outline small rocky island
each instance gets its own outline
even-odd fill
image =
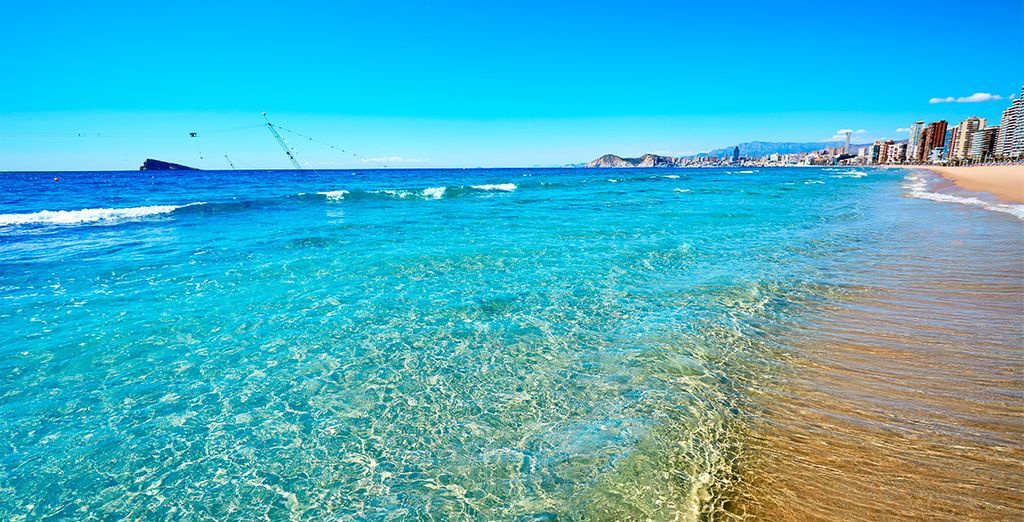
[[[679,166],[679,162],[678,158],[671,157],[652,154],[646,154],[639,158],[625,158],[611,154],[607,154],[585,164],[587,168],[636,168],[659,167],[674,167]]]
[[[194,171],[199,169],[174,163],[172,163],[154,159],[146,159],[143,164],[138,170],[185,170]]]

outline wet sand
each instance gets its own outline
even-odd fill
[[[954,167],[921,166],[953,181],[959,186],[965,190],[990,193],[1007,202],[1018,203],[1024,203],[1024,164],[1010,165]]]
[[[784,343],[794,347],[782,383],[764,393],[765,423],[754,433],[752,446],[759,459],[751,470],[744,512],[765,520],[1024,520],[1024,233],[1024,224],[1004,217],[997,228],[952,217],[948,222],[906,225],[870,266],[855,266],[841,278],[856,283],[821,314],[785,334]]]

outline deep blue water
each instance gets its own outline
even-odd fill
[[[448,170],[10,173],[0,178],[0,517],[201,518],[350,519],[685,518],[723,510],[744,469],[744,433],[759,421],[754,391],[777,376],[789,348],[774,335],[856,284],[855,267],[870,263],[892,233],[960,211],[980,226],[1019,230],[1016,209],[903,197],[917,188],[906,171],[841,168],[745,169]]]

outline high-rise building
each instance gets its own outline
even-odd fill
[[[980,129],[986,128],[986,119],[973,116],[962,121],[957,127],[956,147],[950,151],[950,158],[955,159],[963,159],[968,157],[970,147],[973,133]]]
[[[921,144],[922,134],[925,128],[925,121],[917,121],[911,125],[908,141],[908,146],[907,153],[909,158],[916,159],[918,154],[918,150]]]
[[[955,151],[958,150],[959,144],[959,132],[960,124],[951,128],[949,135],[949,139],[947,145],[947,154],[946,159],[951,160],[955,159]]]
[[[868,163],[876,164],[880,162],[880,153],[881,142],[877,140],[870,146],[866,157]]]
[[[934,149],[943,147],[945,143],[945,134],[947,123],[943,120],[939,120],[941,121],[929,123],[920,134],[919,141],[912,160],[921,163],[931,162],[932,154]]]
[[[1024,157],[1024,87],[1022,87],[1021,95],[1014,99],[1009,107],[1003,111],[996,145],[992,156],[1007,159],[1016,159]]]
[[[738,146],[735,146],[733,152],[732,156],[732,160],[734,163],[738,163],[739,159],[739,150]]]
[[[890,147],[893,143],[893,140],[888,140],[879,142],[877,162],[879,164],[883,164],[888,162],[889,156],[889,151]]]
[[[945,144],[945,137],[948,123],[944,120],[939,120],[941,121],[929,123],[924,136],[923,144],[924,156],[920,159],[932,162],[932,155],[934,150],[943,148]]]
[[[970,159],[981,161],[989,159],[992,155],[995,147],[999,130],[999,126],[987,127],[976,131],[972,134],[971,143],[968,153]]]
[[[903,163],[906,159],[907,143],[900,142],[895,144],[892,140],[888,140],[888,152],[887,163],[892,164],[896,164]]]

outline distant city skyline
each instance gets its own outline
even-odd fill
[[[1024,11],[1020,1],[998,1],[981,5],[938,0],[925,3],[865,2],[841,13],[744,2],[712,7],[650,2],[630,8],[600,3],[549,5],[541,2],[439,9],[402,1],[386,6],[320,4],[300,9],[260,2],[233,5],[180,2],[172,9],[116,2],[99,5],[11,5],[0,23],[10,44],[0,60],[7,81],[0,83],[0,170],[132,170],[148,157],[209,169],[248,168],[290,168],[289,163],[261,123],[260,112],[267,111],[274,122],[350,152],[345,155],[320,143],[286,136],[306,166],[319,168],[553,166],[583,162],[605,153],[687,155],[753,141],[843,141],[848,130],[854,143],[908,139],[914,121],[957,123],[973,115],[995,123],[1024,82],[1024,53],[1020,24]],[[986,36],[944,48],[941,60],[876,60],[865,69],[866,56],[911,56],[913,34],[954,34],[966,27],[979,28]],[[857,13],[885,10],[886,17],[864,17]]]
[[[1007,98],[985,95],[985,101],[1007,101],[1000,119],[994,126],[983,117],[971,116],[952,126],[945,120],[932,121],[918,120],[905,129],[910,134],[903,140],[881,139],[868,143],[852,143],[852,135],[867,132],[848,128],[836,131],[832,141],[795,143],[775,142],[746,142],[730,148],[721,148],[693,156],[673,157],[647,154],[633,158],[607,154],[586,163],[585,167],[596,168],[658,167],[678,167],[830,165],[911,165],[930,164],[952,166],[1015,162],[1024,161],[1024,86],[1019,94]],[[972,96],[973,102],[982,96]]]

